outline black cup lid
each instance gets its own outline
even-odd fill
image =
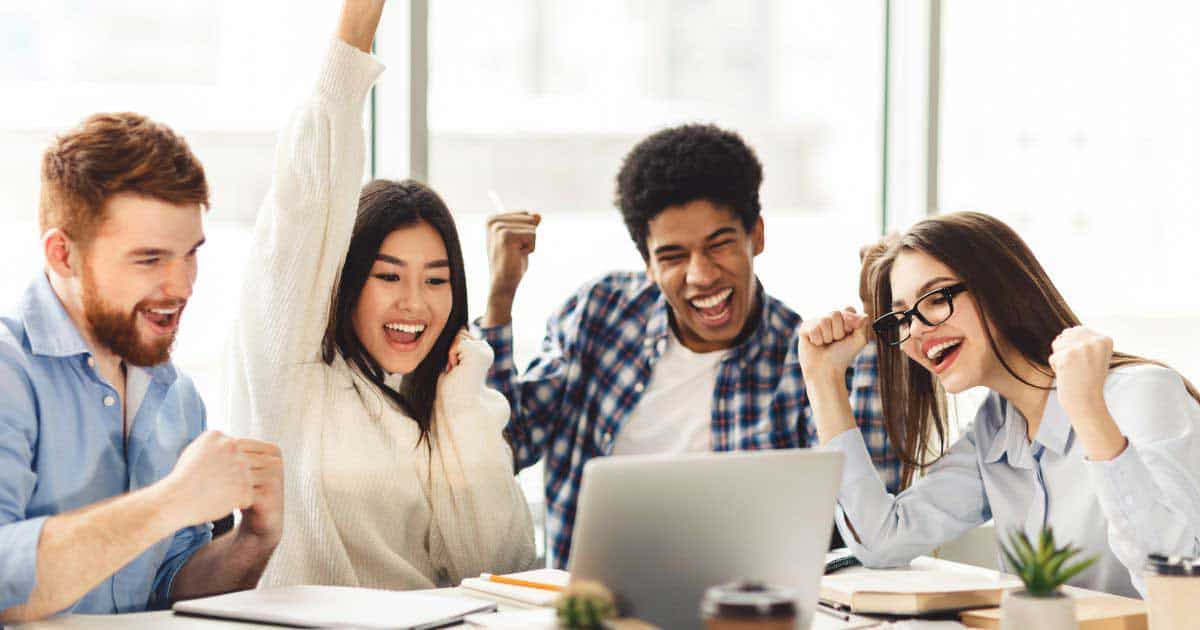
[[[1177,556],[1167,556],[1159,554],[1150,554],[1147,559],[1146,571],[1151,574],[1167,576],[1195,576],[1200,577],[1200,558],[1196,558]]]
[[[795,596],[791,591],[770,587],[756,581],[740,581],[709,588],[706,592],[701,608],[706,617],[754,619],[777,618],[793,618],[796,614]]]

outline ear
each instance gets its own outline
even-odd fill
[[[47,266],[53,273],[63,278],[69,278],[77,275],[80,271],[79,267],[80,263],[79,248],[60,228],[52,228],[43,235],[43,250]]]
[[[762,253],[765,247],[765,231],[763,218],[760,215],[757,219],[750,235],[753,248],[753,254],[756,256]]]

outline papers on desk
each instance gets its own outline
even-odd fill
[[[1021,587],[1020,579],[928,558],[917,558],[908,569],[873,570],[867,569],[848,569],[832,575],[824,576],[821,581],[821,597],[855,613],[875,613],[905,615],[917,615],[933,612],[998,606],[1004,590]]]
[[[338,626],[371,629],[420,629],[440,627],[463,619],[466,615],[496,610],[496,603],[479,599],[357,588],[321,586],[295,586],[252,590],[180,602],[172,607],[177,613],[246,621],[282,624],[309,628]]]
[[[481,577],[464,579],[461,584],[462,588],[475,591],[521,604],[542,607],[551,607],[561,593],[555,591],[498,583]],[[539,569],[519,573],[507,574],[503,577],[556,586],[565,587],[569,581],[569,574],[565,571],[554,569]]]

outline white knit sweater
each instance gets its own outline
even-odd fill
[[[383,68],[373,57],[335,39],[314,90],[280,133],[271,188],[258,216],[238,315],[228,354],[226,410],[236,433],[279,443],[285,458],[285,511],[283,536],[262,580],[263,585],[317,584],[406,589],[452,584],[485,571],[498,573],[526,569],[534,559],[532,524],[524,498],[513,476],[511,455],[501,433],[510,411],[503,397],[483,384],[493,356],[486,343],[472,340],[463,346],[463,362],[439,381],[430,448],[417,444],[418,426],[340,357],[330,366],[319,359],[334,285],[349,245],[364,168],[363,112],[366,95]]]

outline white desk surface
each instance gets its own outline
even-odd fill
[[[11,630],[97,630],[115,628],[134,630],[220,630],[224,629],[263,630],[274,626],[261,624],[230,621],[176,615],[168,610],[159,612],[137,613],[117,616],[109,615],[69,615],[31,623],[4,626]],[[468,592],[458,588],[432,589],[427,592],[453,596],[466,596],[497,601],[499,610],[517,610],[529,607],[489,597],[485,594],[472,591]],[[858,625],[847,624],[818,613],[814,618],[813,630],[833,630],[862,627]],[[937,559],[938,564],[944,564],[949,568],[961,569],[970,566]],[[1066,587],[1075,595],[1106,595],[1074,588]],[[992,574],[999,574],[989,569],[970,567],[975,570]],[[931,624],[924,627],[938,627]]]

